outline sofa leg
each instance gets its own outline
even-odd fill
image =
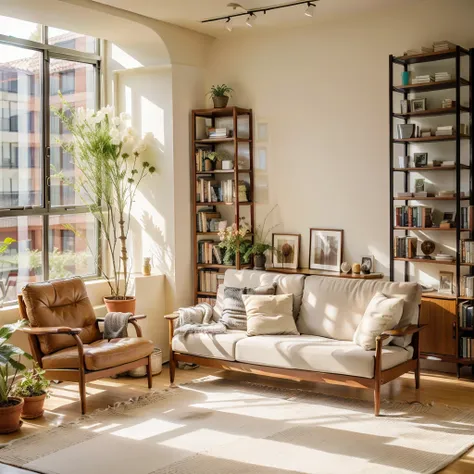
[[[150,354],[148,357],[147,372],[148,388],[151,389],[152,387],[153,382],[152,379],[152,359]]]
[[[172,351],[170,351],[169,370],[170,385],[171,384],[173,384],[175,379],[175,374],[176,364],[174,358],[174,352]]]
[[[375,387],[374,388],[374,414],[375,416],[379,416],[380,412],[380,384],[376,383]]]

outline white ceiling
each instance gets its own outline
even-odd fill
[[[229,33],[224,28],[224,22],[207,23],[203,24],[199,21],[208,18],[222,16],[233,13],[232,8],[226,7],[230,0],[94,0],[100,3],[106,4],[204,33],[214,36],[221,36]],[[284,26],[294,26],[305,25],[316,22],[326,21],[383,10],[392,7],[403,8],[414,0],[361,0],[318,0],[313,19],[304,15],[305,5],[296,6],[286,9],[270,11],[265,15],[259,13],[254,29],[271,28],[280,28]],[[239,0],[235,2],[240,4],[247,9],[260,8],[272,5],[288,3],[288,1],[270,0]],[[233,20],[234,32],[249,30],[245,25],[245,16]]]

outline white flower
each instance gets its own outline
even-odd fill
[[[119,116],[121,121],[127,121],[131,119],[131,118],[130,114],[123,112],[121,112]]]
[[[119,127],[121,124],[121,119],[118,117],[113,117],[111,121],[114,126]]]
[[[106,105],[108,106],[102,108],[100,111],[101,112],[105,115],[114,115],[114,107],[109,105]]]
[[[133,149],[133,153],[141,154],[142,153],[147,150],[147,145],[142,141],[140,141],[137,146]]]

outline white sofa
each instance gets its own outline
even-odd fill
[[[409,371],[415,371],[416,388],[419,388],[419,362],[418,323],[421,288],[416,283],[398,283],[376,280],[367,280],[287,274],[248,270],[226,270],[224,284],[219,288],[214,313],[216,321],[221,317],[224,286],[240,287],[253,287],[277,283],[277,294],[293,293],[294,297],[294,316],[301,336],[256,336],[248,337],[244,331],[233,331],[214,335],[199,333],[173,336],[173,320],[177,318],[177,313],[165,317],[170,320],[170,339],[171,343],[170,378],[173,383],[176,362],[181,360],[210,366],[300,380],[327,381],[374,389],[375,411],[377,416],[380,408],[380,385],[388,382]],[[405,299],[403,315],[397,329],[385,332],[378,337],[376,350],[366,351],[352,341],[356,329],[373,295],[380,291],[389,295],[402,295]],[[382,345],[382,341],[390,337],[394,338],[388,345]]]

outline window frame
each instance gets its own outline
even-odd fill
[[[0,218],[24,216],[42,216],[42,240],[43,248],[42,257],[43,280],[47,281],[49,277],[49,215],[59,215],[89,213],[89,207],[85,205],[75,205],[51,206],[50,170],[50,80],[49,64],[51,59],[59,59],[89,64],[95,67],[95,102],[98,109],[101,105],[102,71],[101,44],[100,39],[96,38],[96,53],[83,52],[48,44],[48,26],[41,24],[42,34],[42,42],[38,42],[6,35],[0,34],[0,44],[31,50],[42,53],[42,57],[40,69],[40,99],[42,110],[40,116],[41,138],[39,152],[35,159],[42,164],[41,176],[42,186],[42,201],[40,206],[30,206],[0,209]],[[97,263],[94,274],[84,276],[85,279],[95,279],[101,276],[100,268],[102,264],[102,250],[100,244],[100,223],[97,222],[97,232],[95,245],[97,254],[95,259]],[[5,304],[15,304],[14,300]]]

